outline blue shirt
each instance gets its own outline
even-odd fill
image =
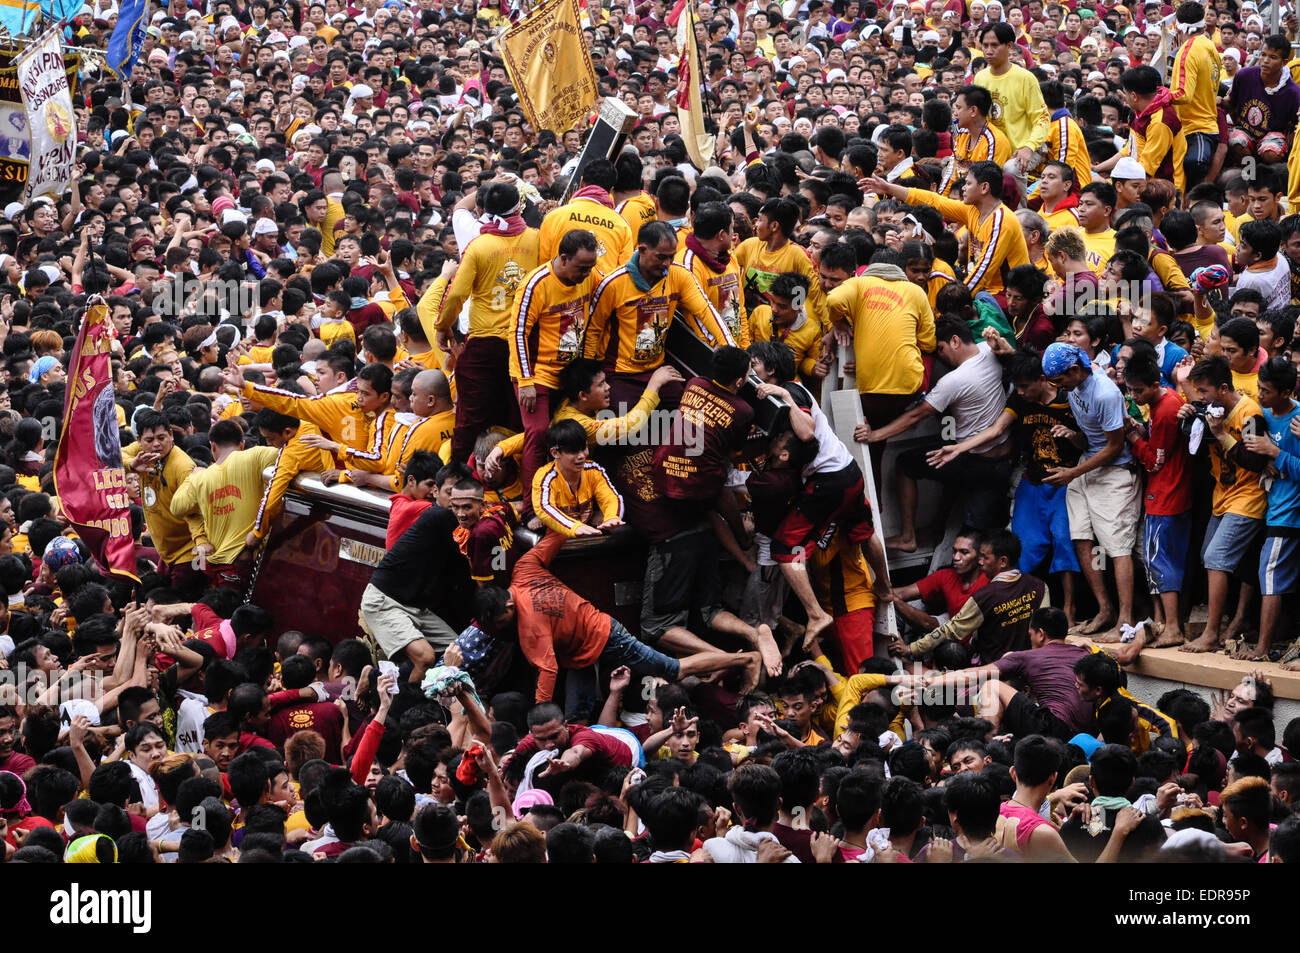
[[[1124,429],[1125,409],[1124,398],[1117,385],[1101,370],[1093,366],[1091,375],[1079,386],[1068,392],[1068,401],[1086,441],[1085,461],[1107,446],[1106,433]],[[1112,465],[1120,466],[1132,462],[1132,457],[1126,442],[1119,456]]]
[[[1262,415],[1267,424],[1270,438],[1280,451],[1273,464],[1281,475],[1273,479],[1268,492],[1268,506],[1266,514],[1266,527],[1300,529],[1300,439],[1291,433],[1290,423],[1300,412],[1300,405],[1292,399],[1290,408],[1284,415],[1276,416],[1266,408],[1262,408]]]

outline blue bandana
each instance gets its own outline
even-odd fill
[[[1088,366],[1090,362],[1086,353],[1075,345],[1061,342],[1055,342],[1048,346],[1042,356],[1042,367],[1044,376],[1050,378],[1060,375],[1077,365]]]

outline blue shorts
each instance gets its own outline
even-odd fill
[[[1280,595],[1294,590],[1300,577],[1300,538],[1271,536],[1265,538],[1259,569],[1259,577],[1261,594],[1267,596]]]
[[[1258,537],[1264,525],[1262,520],[1254,519],[1237,514],[1228,513],[1220,517],[1211,517],[1206,530],[1201,556],[1205,569],[1233,573],[1237,571],[1244,557]]]
[[[1145,521],[1144,544],[1144,555],[1147,571],[1149,590],[1154,595],[1167,592],[1176,592],[1182,590],[1191,532],[1191,513],[1175,515],[1147,515]]]
[[[1055,487],[1045,484],[1034,485],[1028,478],[1022,478],[1016,488],[1011,529],[1021,541],[1022,551],[1018,569],[1024,574],[1033,574],[1050,554],[1051,559],[1049,573],[1080,570],[1071,536],[1066,499],[1066,487]]]

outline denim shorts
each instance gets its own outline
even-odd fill
[[[680,666],[678,660],[659,652],[637,639],[618,621],[611,618],[611,623],[609,639],[600,657],[601,665],[610,669],[623,665],[628,666],[634,673],[651,675],[675,682],[679,676]]]
[[[1236,572],[1242,560],[1258,537],[1264,525],[1262,520],[1231,513],[1218,517],[1211,517],[1207,527],[1201,554],[1204,568],[1228,573]]]

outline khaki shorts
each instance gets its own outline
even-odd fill
[[[412,643],[420,639],[426,639],[440,652],[449,646],[458,636],[445,621],[428,610],[415,610],[390,598],[371,583],[364,590],[360,606],[361,617],[387,659],[395,659]]]
[[[1090,541],[1095,539],[1104,553],[1112,558],[1131,555],[1137,541],[1137,531],[1141,516],[1141,480],[1135,472],[1116,466],[1107,466],[1087,473],[1068,484],[1066,500],[1071,539]]]

